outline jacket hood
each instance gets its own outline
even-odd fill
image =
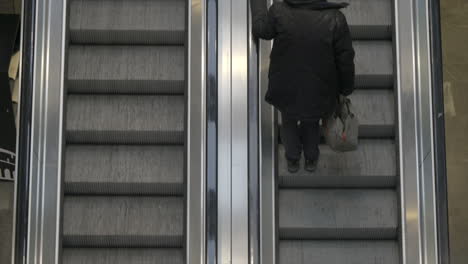
[[[284,0],[286,3],[293,7],[312,9],[316,10],[331,9],[339,9],[347,7],[350,4],[346,3],[341,3],[329,2],[326,0]]]

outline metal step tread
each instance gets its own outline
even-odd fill
[[[278,198],[279,218],[279,233],[280,239],[395,239],[397,235],[398,219],[398,211],[397,196],[395,190],[384,189],[280,189]]]
[[[66,121],[67,141],[73,143],[149,143],[155,143],[182,144],[184,139],[184,110],[185,100],[183,96],[149,96],[135,95],[131,96],[123,95],[69,95],[67,101],[67,117]]]
[[[390,39],[392,36],[392,1],[388,0],[346,0],[337,2],[345,2],[351,4],[346,8],[342,9],[342,11],[345,15],[347,19],[352,35],[354,39]]]
[[[368,87],[377,88],[375,87],[389,88],[393,86],[394,77],[393,74],[393,49],[391,41],[354,41],[353,44],[356,54],[355,58],[356,76],[355,85],[358,87]]]
[[[316,172],[312,173],[308,172],[303,169],[303,160],[301,160],[301,168],[299,172],[295,173],[288,172],[286,160],[284,157],[285,152],[283,144],[278,146],[278,156],[279,186],[287,188],[297,188],[316,187],[337,188],[350,187],[355,188],[359,187],[368,188],[373,187],[377,188],[388,187],[395,187],[398,173],[396,167],[396,148],[394,140],[360,140],[358,150],[351,152],[336,152],[332,150],[326,145],[320,146],[321,155]]]
[[[356,90],[348,97],[350,98],[356,115],[359,121],[359,137],[364,138],[393,138],[395,135],[395,101],[394,92],[391,90],[367,89],[365,90]],[[282,121],[280,117],[278,123],[281,127]]]
[[[394,92],[391,90],[356,90],[349,98],[351,99],[355,113],[359,120],[359,133],[360,137],[395,137],[395,103]]]
[[[159,0],[155,1],[141,0],[102,0],[98,1],[92,0],[73,0],[70,4],[70,38],[73,43],[96,43],[113,44],[117,43],[134,44],[180,44],[185,42],[185,33],[186,1],[182,0]]]
[[[169,248],[159,249],[128,249],[120,248],[116,249],[100,248],[89,248],[83,249],[67,248],[63,250],[63,257],[62,264],[84,264],[82,263],[90,264],[181,264],[185,263],[184,257],[184,253],[182,249],[173,249]]]
[[[123,145],[68,145],[66,149],[65,162],[65,194],[121,194],[182,195],[184,191],[184,146],[145,145],[141,146]]]
[[[69,61],[67,87],[68,93],[116,93],[139,94],[137,93],[149,94],[153,93],[158,94],[163,93],[180,94],[184,93],[185,87],[185,52],[183,46],[112,46],[72,45],[69,49]]]
[[[353,264],[357,263],[362,264],[399,264],[400,260],[399,247],[397,241],[279,241],[279,264]]]
[[[183,198],[175,197],[153,197],[109,196],[65,196],[63,208],[63,242],[65,247],[181,247],[183,243],[184,203]]]

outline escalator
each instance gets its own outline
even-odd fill
[[[185,242],[185,123],[186,15],[186,0],[71,0],[69,6],[69,37],[65,128],[63,208],[62,264],[92,263],[127,264],[134,263],[184,263]]]
[[[356,152],[337,153],[322,144],[319,166],[313,176],[303,170],[295,174],[288,173],[284,155],[284,148],[279,144],[277,153],[278,171],[277,209],[278,256],[279,264],[305,264],[315,263],[338,264],[350,263],[371,264],[395,264],[401,262],[399,239],[399,208],[398,193],[399,189],[397,160],[396,113],[394,89],[394,69],[392,0],[348,0],[350,6],[343,10],[347,18],[354,41],[356,72],[356,90],[351,97],[360,121],[360,146]]]

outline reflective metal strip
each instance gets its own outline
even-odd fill
[[[61,223],[60,225],[62,194],[62,151],[63,141],[64,91],[67,12],[67,1],[59,0],[45,0],[37,2],[34,62],[32,121],[30,179],[29,229],[27,259],[27,263],[45,263],[56,264],[60,263],[60,255],[61,243],[60,239]]]
[[[260,248],[261,264],[275,264],[277,253],[276,218],[275,196],[276,194],[276,147],[277,143],[276,118],[276,112],[274,108],[264,101],[263,97],[266,93],[268,86],[268,71],[269,59],[272,42],[261,40],[259,44],[259,84],[260,94],[259,98],[260,114],[260,168],[260,225],[260,235],[261,243]],[[268,4],[272,4],[272,0],[268,0]]]
[[[400,164],[401,190],[401,229],[402,255],[403,263],[437,263],[437,248],[435,206],[435,191],[432,112],[431,83],[430,73],[431,73],[429,40],[429,25],[428,21],[429,8],[426,0],[395,0],[395,33],[397,80],[396,85],[398,96]]]
[[[203,264],[206,262],[205,249],[205,219],[206,191],[205,187],[206,181],[206,161],[205,157],[206,151],[206,93],[205,93],[206,81],[206,0],[190,0],[188,3],[188,23],[187,27],[188,31],[187,51],[187,81],[187,124],[186,128],[187,138],[186,144],[187,196],[187,202],[186,211],[187,215],[186,238],[186,264]]]

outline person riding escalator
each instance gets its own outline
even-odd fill
[[[325,0],[286,0],[282,2],[276,2],[268,9],[266,0],[251,0],[251,4],[253,20],[253,33],[256,37],[267,40],[274,40],[272,51],[270,56],[269,81],[268,90],[264,99],[280,111],[282,120],[281,133],[281,141],[285,148],[288,170],[293,173],[299,170],[302,150],[305,157],[305,170],[312,172],[316,170],[320,153],[318,146],[320,139],[320,119],[324,119],[332,113],[336,107],[338,95],[348,96],[353,92],[355,73],[354,58],[355,54],[348,24],[345,17],[339,9],[344,8],[349,4],[343,3],[332,3]]]

